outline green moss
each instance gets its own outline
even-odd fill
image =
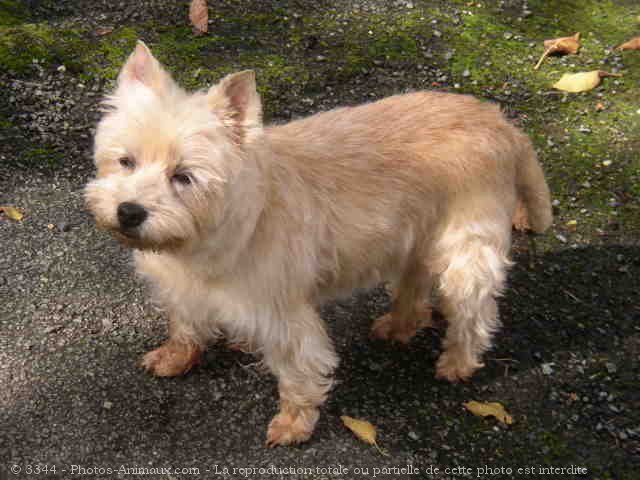
[[[460,29],[452,34],[451,44],[455,49],[455,53],[452,58],[451,69],[454,77],[462,83],[467,91],[481,94],[490,89],[502,89],[504,84],[508,85],[515,80],[526,80],[526,89],[534,91],[543,87],[548,83],[547,71],[532,71],[532,61],[527,58],[532,52],[526,41],[510,27],[501,24],[494,16],[481,12],[470,15],[464,16]]]
[[[546,446],[547,452],[544,456],[544,463],[548,465],[555,465],[557,461],[564,459],[571,456],[572,451],[564,438],[560,435],[551,431],[545,431],[542,434],[541,442]]]
[[[338,79],[343,80],[378,65],[393,65],[398,66],[415,65],[424,61],[421,47],[427,44],[433,36],[433,27],[428,23],[430,19],[443,17],[438,9],[426,10],[419,9],[396,13],[392,15],[370,14],[365,16],[355,13],[306,18],[304,24],[304,30],[307,34],[327,37],[324,47],[330,49],[330,58],[327,59],[336,70]]]
[[[4,114],[0,110],[0,129],[5,130],[7,130],[13,127],[13,125],[11,121],[7,118],[6,118]]]
[[[82,60],[85,53],[91,50],[90,44],[79,30],[65,27],[52,27],[46,23],[39,23],[35,24],[23,24],[11,27],[0,26],[0,70],[12,72],[22,75],[26,75],[32,70],[35,62],[45,69],[52,66],[64,65],[74,73],[79,72],[85,67]]]
[[[0,69],[5,70],[11,70],[16,72],[23,73],[27,70],[34,60],[48,62],[52,56],[51,48],[54,42],[54,37],[50,26],[39,24],[25,24],[18,27],[0,27]]]
[[[63,26],[53,27],[47,23],[23,24],[15,26],[0,26],[0,70],[11,71],[21,75],[28,75],[36,62],[43,68],[63,65],[72,73],[77,75],[84,81],[95,79],[112,79],[116,77],[118,70],[126,57],[132,50],[138,37],[137,31],[129,27],[122,28],[102,37],[94,37],[91,33],[75,28],[68,28]]]
[[[41,146],[33,147],[24,150],[20,156],[20,160],[27,165],[45,165],[51,167],[55,167],[61,164],[63,158],[61,153],[52,148]]]
[[[25,21],[28,16],[28,12],[26,6],[21,2],[10,0],[0,0],[0,26],[11,26],[19,24]]]
[[[124,27],[116,30],[109,34],[98,38],[93,41],[90,47],[80,54],[85,67],[81,73],[81,78],[86,81],[97,78],[104,80],[114,80],[127,57],[134,50],[136,42],[139,38],[137,30],[131,27]]]
[[[524,25],[551,38],[566,35],[578,31],[585,36],[595,34],[604,41],[613,45],[620,43],[619,34],[623,32],[632,33],[635,27],[633,15],[639,11],[639,7],[631,2],[623,4],[609,0],[532,0],[529,3],[529,8],[536,13],[525,20]]]

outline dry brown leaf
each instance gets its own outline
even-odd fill
[[[573,73],[574,74],[564,73],[560,80],[553,85],[553,88],[572,93],[577,93],[591,90],[600,84],[602,78],[609,76],[620,77],[623,75],[604,72],[606,71],[594,70],[596,71]]]
[[[190,5],[189,16],[191,22],[196,32],[201,33],[208,33],[208,10],[206,0],[192,0]]]
[[[640,35],[639,37],[635,37],[628,41],[616,47],[616,50],[640,50]]]
[[[556,39],[549,39],[544,41],[544,51],[536,66],[535,64],[534,70],[538,69],[542,62],[548,55],[555,54],[576,54],[581,46],[580,41],[580,33],[578,32],[572,36],[555,38]]]
[[[114,31],[114,27],[106,26],[108,27],[98,27],[93,33],[97,36],[104,36],[109,34],[113,32]]]
[[[8,218],[16,221],[20,221],[22,220],[24,216],[22,212],[18,209],[16,207],[10,206],[0,206],[0,212],[3,212]]]
[[[376,437],[377,433],[375,427],[370,422],[353,418],[348,416],[341,416],[340,418],[346,427],[350,429],[359,439],[367,443],[376,447],[381,454],[388,455],[385,451],[380,448],[376,442]]]
[[[497,402],[484,402],[470,401],[463,404],[466,409],[475,415],[480,417],[492,416],[502,423],[509,425],[513,424],[513,419],[511,415],[509,415],[501,404]]]

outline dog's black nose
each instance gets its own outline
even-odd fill
[[[147,210],[142,206],[138,204],[130,202],[123,202],[118,206],[117,213],[118,219],[120,224],[123,229],[132,229],[142,224],[148,215]]]

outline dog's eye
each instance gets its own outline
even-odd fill
[[[119,159],[119,162],[121,166],[127,169],[133,169],[135,166],[135,162],[132,158],[128,157],[123,157]]]
[[[177,173],[172,176],[171,181],[175,183],[177,183],[184,186],[190,185],[192,182],[191,178],[188,174],[182,173]]]

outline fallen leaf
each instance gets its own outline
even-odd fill
[[[93,33],[97,36],[104,36],[109,34],[113,32],[114,31],[114,27],[98,27]]]
[[[20,210],[15,207],[11,206],[0,206],[0,212],[2,212],[10,219],[17,221],[21,221],[24,216],[22,212]]]
[[[602,111],[606,109],[606,105],[604,103],[600,102],[598,102],[595,107],[596,111]]]
[[[621,77],[621,74],[614,74],[598,70],[594,70],[596,71],[573,73],[574,74],[565,73],[558,82],[553,85],[553,88],[572,93],[577,93],[590,90],[594,88],[600,84],[602,78],[609,76]]]
[[[348,416],[341,416],[341,419],[345,426],[351,430],[359,439],[367,443],[375,446],[382,455],[389,455],[379,447],[376,441],[376,437],[377,433],[375,427],[370,422],[353,418]]]
[[[616,47],[616,50],[640,50],[640,37],[635,37],[630,40]]]
[[[566,223],[566,227],[570,230],[576,230],[577,228],[577,221],[575,220],[570,220]]]
[[[538,69],[542,62],[548,55],[555,54],[576,54],[581,46],[580,41],[580,33],[578,32],[572,36],[555,38],[556,39],[549,39],[544,41],[544,51],[541,57],[535,66],[534,70]]]
[[[192,24],[197,33],[208,33],[208,10],[206,0],[192,0],[190,6],[189,13],[189,17]]]
[[[462,405],[473,414],[480,417],[492,416],[502,423],[509,425],[513,423],[513,419],[511,415],[509,415],[501,404],[497,402],[484,402],[470,401]]]

